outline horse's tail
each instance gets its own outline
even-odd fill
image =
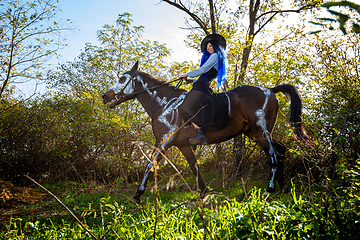
[[[274,93],[281,92],[285,94],[291,100],[290,111],[290,123],[293,128],[294,126],[294,132],[293,130],[294,135],[297,140],[305,142],[307,145],[312,147],[315,145],[314,144],[304,129],[302,123],[301,115],[302,113],[302,102],[300,94],[294,86],[288,84],[284,84],[271,88],[271,89]]]

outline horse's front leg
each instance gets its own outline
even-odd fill
[[[148,180],[151,172],[152,172],[153,165],[150,161],[146,166],[143,178],[140,185],[137,190],[136,195],[132,198],[132,202],[137,204],[140,203],[140,198],[145,191],[147,183]]]
[[[136,204],[140,203],[140,198],[145,191],[148,180],[151,174],[151,173],[155,171],[154,166],[154,162],[149,162],[146,166],[143,178],[139,186],[135,195],[132,199],[131,202],[136,203]],[[164,155],[164,150],[159,149],[155,149],[152,155],[152,159],[155,159],[156,164],[157,163],[161,160],[162,156],[163,153]]]

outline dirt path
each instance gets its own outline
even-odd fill
[[[49,198],[46,195],[46,194],[38,192],[31,188],[25,187],[16,187],[10,182],[0,180],[0,223],[7,223],[10,219],[10,217],[15,218],[25,214],[25,215],[36,214],[45,211],[40,207],[36,207],[30,210],[26,211],[23,210],[24,205],[31,205],[36,204]]]

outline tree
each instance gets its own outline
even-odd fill
[[[137,101],[124,103],[115,109],[110,110],[103,105],[101,97],[106,88],[118,80],[118,76],[129,69],[136,59],[141,62],[141,68],[160,77],[164,71],[163,59],[170,53],[165,45],[142,39],[141,35],[143,30],[143,26],[133,26],[130,13],[120,14],[114,25],[105,25],[98,33],[98,37],[101,42],[101,46],[86,45],[85,49],[74,61],[65,63],[47,73],[48,86],[52,91],[45,95],[7,109],[7,105],[14,101],[6,95],[0,101],[0,117],[0,175],[7,179],[14,179],[19,175],[28,173],[38,178],[45,178],[49,180],[66,179],[88,180],[95,177],[104,181],[113,181],[117,178],[127,181],[137,181],[138,172],[142,167],[141,153],[138,149],[137,139],[152,143],[141,147],[145,151],[152,148],[153,137],[147,115],[141,113],[141,109]]]
[[[70,28],[63,26],[63,22],[53,21],[58,10],[57,3],[59,2],[55,0],[44,0],[26,1],[6,0],[0,4],[3,9],[0,14],[0,36],[1,40],[0,47],[0,97],[11,84],[22,83],[31,80],[42,80],[44,76],[42,72],[43,66],[43,62],[54,56],[59,48],[64,46],[60,32]]]
[[[242,50],[240,67],[234,65],[234,69],[240,72],[233,81],[235,86],[239,85],[244,79],[249,59],[253,45],[254,38],[264,30],[266,26],[270,23],[279,15],[283,16],[288,13],[298,13],[316,7],[319,1],[315,0],[294,2],[295,7],[291,9],[282,9],[282,5],[284,2],[280,0],[275,1],[259,0],[249,0],[247,5],[245,4],[246,0],[240,1],[239,4],[238,9],[230,14],[235,17],[222,16],[229,13],[229,9],[227,9],[227,4],[231,1],[227,0],[217,0],[219,1],[208,0],[208,4],[194,3],[190,1],[174,0],[161,0],[187,13],[189,16],[198,26],[195,27],[188,23],[191,30],[196,30],[200,29],[207,35],[211,33],[219,33],[225,35],[228,41],[238,41],[238,35],[232,36],[230,35],[237,33],[231,30],[236,30],[240,21],[247,17],[248,19],[248,26],[245,32],[245,36],[241,38],[245,40],[241,47]],[[202,36],[197,36],[196,40],[202,39]],[[199,46],[198,42],[192,46]],[[235,50],[241,52],[240,48]],[[231,34],[225,34],[230,31]],[[226,18],[229,20],[226,22]],[[237,24],[233,24],[237,21]]]
[[[131,14],[127,13],[119,14],[117,19],[113,25],[108,24],[104,25],[102,29],[97,31],[97,36],[102,45],[98,46],[87,44],[84,51],[73,61],[62,64],[55,70],[49,72],[49,79],[50,87],[58,89],[65,93],[70,92],[78,96],[82,96],[84,92],[94,95],[94,97],[99,97],[107,87],[111,86],[123,72],[130,70],[131,67],[138,59],[141,65],[141,70],[145,71],[157,77],[165,77],[165,73],[164,58],[170,54],[169,49],[163,44],[142,39],[143,26],[132,26]]]
[[[359,63],[360,55],[359,50],[360,38],[359,34],[352,33],[344,36],[342,34],[336,35],[330,41],[316,35],[313,45],[313,53],[315,56],[309,68],[308,74],[312,77],[312,82],[318,86],[317,98],[312,103],[314,119],[322,126],[323,131],[319,131],[319,135],[324,143],[323,144],[334,150],[341,149],[341,155],[346,156],[353,161],[360,157],[360,133],[359,129],[360,123],[360,67]]]
[[[77,110],[65,114],[74,118],[72,125],[84,131],[84,137],[91,139],[91,134],[85,129],[90,129],[96,135],[101,135],[107,145],[95,156],[99,161],[103,160],[109,164],[123,164],[120,168],[123,176],[134,174],[134,170],[142,168],[141,162],[147,159],[140,159],[141,151],[138,151],[140,143],[142,151],[152,150],[154,140],[148,116],[137,101],[129,101],[110,110],[103,105],[101,96],[107,88],[116,82],[123,73],[129,70],[136,60],[140,61],[141,70],[152,74],[157,77],[166,77],[164,58],[170,53],[165,44],[150,41],[142,38],[143,26],[133,26],[130,13],[119,14],[114,24],[106,24],[96,33],[101,44],[99,46],[86,44],[85,49],[72,61],[59,65],[57,69],[48,72],[49,88],[55,90],[56,98],[65,98],[82,103],[90,109],[86,113],[92,116],[83,122],[83,118],[75,114]],[[84,140],[73,138],[79,140],[76,149],[82,147],[91,150],[96,145],[98,140],[84,146]],[[68,131],[76,131],[73,126],[65,130]],[[65,133],[63,138],[68,139]]]

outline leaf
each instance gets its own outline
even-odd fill
[[[353,28],[352,29],[355,33],[359,34],[360,32],[360,25],[355,23],[353,23]]]
[[[337,20],[336,19],[328,18],[317,18],[320,20],[333,22],[337,22]]]
[[[340,24],[340,27],[339,27],[341,31],[345,34],[347,34],[346,32],[345,25],[347,21],[349,18],[349,16],[345,14],[335,11],[331,10],[327,10],[331,13],[337,16],[339,16],[339,19],[338,20]]]
[[[330,7],[337,6],[349,7],[355,10],[359,13],[360,13],[360,5],[356,4],[352,2],[346,1],[342,1],[338,2],[329,2],[322,4],[322,7],[324,7],[329,9]]]
[[[325,26],[325,24],[320,23],[312,21],[309,21],[309,23],[311,23],[315,25]]]

